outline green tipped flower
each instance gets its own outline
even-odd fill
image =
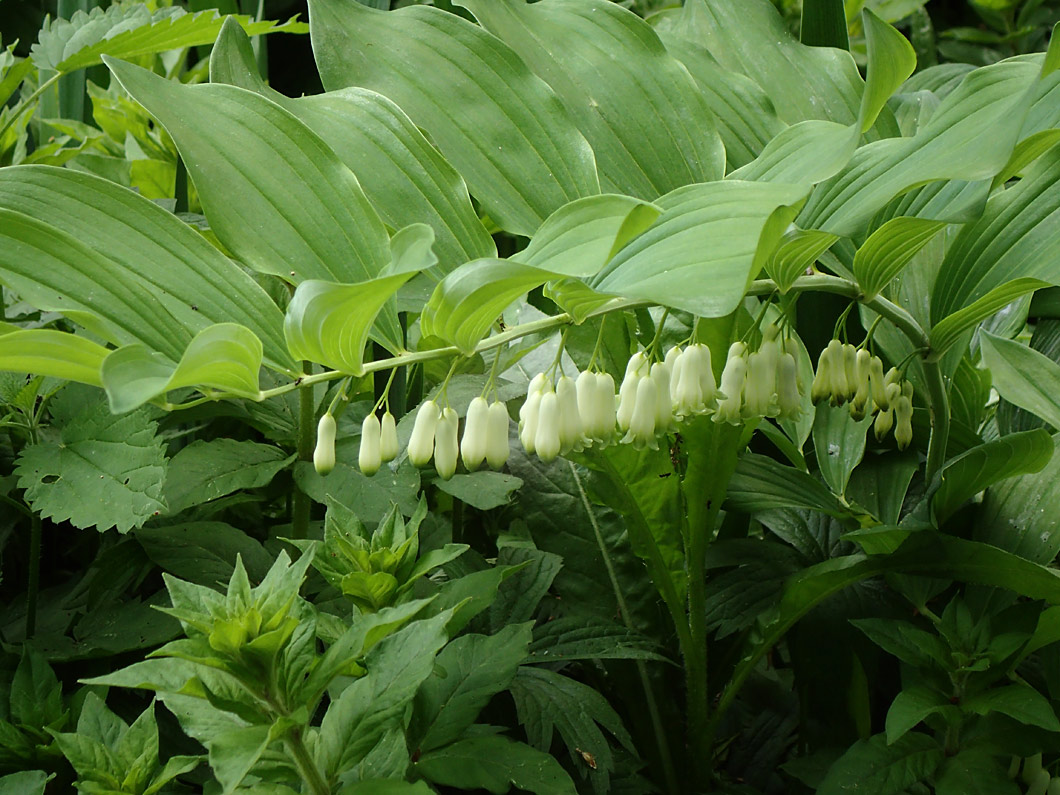
[[[439,408],[434,401],[428,400],[421,405],[417,413],[408,447],[408,456],[411,463],[415,466],[421,468],[427,466],[431,459],[434,452],[436,430],[440,414]]]
[[[457,461],[459,453],[458,434],[459,420],[456,411],[447,406],[442,412],[436,427],[434,449],[435,468],[439,476],[444,480],[450,479],[456,471]]]
[[[627,433],[623,441],[632,443],[637,450],[646,447],[657,450],[656,433],[656,405],[658,398],[657,382],[652,377],[643,377],[638,380],[634,406]]]
[[[474,398],[470,403],[467,410],[463,432],[460,444],[460,455],[465,468],[470,472],[476,471],[482,464],[486,457],[489,416],[489,405],[484,397],[480,396]]]
[[[776,378],[777,400],[779,411],[778,416],[785,419],[797,419],[802,413],[802,397],[800,393],[796,360],[791,353],[785,352],[779,359]]]
[[[374,475],[379,469],[381,465],[380,438],[380,422],[374,412],[370,412],[362,422],[359,455],[359,467],[362,473],[367,476]]]
[[[397,434],[395,417],[388,411],[381,417],[380,426],[380,454],[382,462],[388,462],[394,460],[400,452]]]
[[[735,342],[730,347],[725,365],[721,378],[719,401],[714,417],[714,421],[723,421],[736,424],[742,421],[741,412],[743,393],[747,372],[746,346],[741,342]]]
[[[561,452],[565,453],[571,450],[579,451],[583,449],[584,425],[580,412],[578,391],[575,380],[565,375],[559,378],[556,385],[556,393],[558,405]]]
[[[334,416],[326,412],[320,419],[318,423],[316,444],[313,455],[314,468],[318,474],[327,475],[333,470],[336,462],[335,450],[336,422]]]
[[[486,459],[489,466],[496,470],[503,468],[510,454],[510,448],[508,431],[509,427],[509,418],[507,408],[503,402],[498,401],[489,406],[487,422],[486,447]]]
[[[534,449],[539,458],[546,463],[552,461],[559,455],[561,448],[559,404],[559,399],[554,391],[549,391],[541,394],[539,413],[534,439]]]

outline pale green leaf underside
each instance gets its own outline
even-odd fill
[[[782,292],[786,290],[814,264],[816,260],[838,240],[838,236],[817,230],[807,230],[795,229],[787,232],[771,255],[765,267],[766,272],[778,285]]]
[[[83,337],[51,329],[26,329],[0,334],[0,370],[54,377],[83,383],[101,387],[100,368],[109,351],[105,348]]]
[[[351,86],[370,88],[394,100],[415,123],[427,131],[444,156],[466,180],[471,191],[494,221],[511,233],[529,235],[557,208],[577,198],[600,193],[593,152],[556,95],[502,42],[461,17],[418,4],[390,12],[375,11],[354,0],[313,0],[310,17],[314,54],[325,89],[330,90]]]
[[[855,254],[853,266],[854,275],[867,298],[874,297],[895,278],[919,250],[929,242],[945,226],[946,222],[910,217],[898,217],[890,220],[874,231]]]
[[[197,334],[184,352],[177,366],[140,344],[125,346],[110,353],[102,365],[102,382],[114,413],[127,412],[172,390],[188,387],[217,390],[227,394],[254,400],[259,399],[258,377],[262,355],[262,343],[250,330],[237,324],[226,323],[211,325]]]
[[[1014,341],[999,337],[984,331],[979,340],[984,361],[991,374],[993,385],[1004,399],[1037,415],[1055,428],[1060,428],[1060,365],[1038,351]]]
[[[1032,278],[1019,278],[994,288],[984,295],[964,308],[945,317],[934,326],[930,333],[930,343],[935,355],[939,356],[960,339],[961,335],[1017,299],[1040,288],[1050,286],[1046,282]]]

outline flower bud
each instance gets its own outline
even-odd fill
[[[654,363],[651,369],[651,378],[655,383],[656,387],[654,433],[666,433],[672,425],[673,415],[670,388],[670,372],[664,363]]]
[[[663,365],[665,366],[667,372],[670,376],[672,382],[674,369],[677,361],[681,358],[683,351],[677,346],[672,346],[667,352],[663,361]]]
[[[380,453],[382,462],[388,462],[394,460],[400,452],[397,434],[396,423],[394,416],[388,411],[381,417],[380,426]]]
[[[869,375],[870,389],[872,400],[876,407],[880,409],[890,408],[886,404],[885,387],[886,387],[882,360],[877,356],[873,356],[870,361],[869,366]]]
[[[335,448],[336,422],[334,416],[329,413],[325,413],[318,422],[316,446],[314,450],[313,459],[315,469],[318,474],[326,475],[332,471],[335,465]]]
[[[435,441],[435,434],[440,414],[437,404],[431,400],[427,400],[421,405],[417,413],[408,447],[408,456],[411,463],[417,467],[425,467],[430,461],[434,451]]]
[[[890,383],[885,388],[885,401],[887,408],[893,409],[898,399],[902,393],[902,387],[900,383]]]
[[[559,398],[553,390],[541,394],[539,412],[534,441],[535,452],[542,461],[547,463],[555,459],[561,451]]]
[[[461,459],[466,469],[470,472],[476,471],[482,464],[486,456],[487,444],[487,431],[489,407],[485,397],[478,396],[470,402],[466,415],[464,429],[460,444],[460,451]]]
[[[1053,777],[1050,781],[1046,791],[1046,795],[1060,795],[1060,777]]]
[[[507,461],[510,451],[508,431],[509,425],[509,419],[506,405],[502,402],[496,401],[489,407],[486,440],[486,461],[492,469],[501,469]]]
[[[1030,784],[1037,778],[1039,773],[1042,769],[1042,754],[1038,753],[1025,759],[1021,778],[1025,784]]]
[[[874,434],[878,442],[882,440],[892,429],[894,422],[894,409],[880,410],[874,422]]]
[[[614,378],[608,373],[599,373],[596,377],[595,408],[594,413],[597,417],[595,439],[605,445],[610,443],[615,435],[616,419],[616,399]]]
[[[438,475],[444,480],[450,479],[456,470],[459,451],[458,438],[458,432],[459,420],[456,411],[446,406],[437,422],[434,454],[435,468]]]
[[[895,404],[895,429],[894,433],[899,451],[907,448],[912,440],[912,430],[911,421],[913,413],[912,404],[910,398],[903,394],[897,400]]]
[[[527,389],[527,397],[535,393],[551,389],[551,385],[547,375],[544,373],[539,373],[530,380]]]
[[[629,358],[625,371],[624,376],[628,376],[632,374],[640,372],[648,361],[644,351],[638,351]]]
[[[362,422],[358,464],[362,473],[367,476],[375,475],[381,465],[380,442],[380,422],[374,412],[370,412]]]
[[[865,416],[871,393],[870,372],[872,356],[867,349],[863,348],[856,351],[855,361],[856,379],[855,377],[856,388],[851,403],[851,414],[857,419],[861,419]]]
[[[563,376],[557,380],[556,393],[559,410],[560,440],[562,452],[567,452],[573,449],[580,451],[583,447],[584,427],[580,412],[577,388],[574,379],[567,376]]]
[[[584,436],[589,439],[594,439],[598,437],[598,431],[599,419],[593,411],[596,404],[597,377],[595,372],[586,370],[580,373],[575,383],[575,389],[579,416],[582,422]]]
[[[720,398],[714,418],[715,421],[726,421],[737,425],[741,420],[741,408],[743,397],[744,384],[746,379],[747,363],[743,355],[746,348],[742,343],[734,343],[730,348],[728,357],[722,374],[719,392]]]
[[[811,400],[815,406],[832,395],[833,371],[836,366],[836,346],[842,346],[838,341],[833,339],[821,352],[818,362],[814,379],[811,386]]]
[[[535,443],[540,411],[540,406],[543,395],[542,391],[536,391],[530,394],[520,408],[519,433],[519,439],[527,454],[531,456],[535,451]]]
[[[857,356],[858,348],[852,344],[846,343],[843,347],[843,354],[845,382],[846,387],[845,396],[846,401],[852,400],[858,388],[858,371]]]
[[[790,352],[784,352],[778,361],[776,382],[777,386],[777,400],[779,411],[778,416],[785,419],[797,419],[802,413],[802,397],[799,390],[797,364],[796,360]]]
[[[1029,785],[1025,795],[1046,795],[1051,779],[1049,772],[1045,769],[1041,769]]]
[[[658,391],[656,379],[649,377],[639,379],[637,386],[636,400],[627,435],[622,441],[631,441],[636,449],[642,449],[647,446],[657,450],[657,444],[655,440],[656,426],[656,405],[658,398]]]

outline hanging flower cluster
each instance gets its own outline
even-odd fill
[[[489,405],[484,397],[477,397],[471,403],[466,417],[463,438],[458,440],[459,420],[456,411],[448,406],[440,408],[434,400],[425,401],[418,410],[408,448],[409,461],[419,468],[427,466],[433,457],[435,469],[440,477],[447,480],[455,473],[458,459],[462,460],[466,469],[471,472],[479,469],[484,461],[492,468],[499,469],[506,463],[509,454],[508,431],[509,420],[505,404],[498,401]]]
[[[851,416],[858,420],[877,412],[873,428],[879,442],[893,429],[898,448],[904,451],[912,441],[912,384],[904,380],[898,368],[892,367],[885,375],[882,361],[878,356],[874,356],[866,349],[832,339],[820,355],[816,374],[811,389],[811,398],[815,405],[827,399],[834,406],[848,405]]]

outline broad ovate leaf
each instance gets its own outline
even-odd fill
[[[172,390],[187,387],[196,387],[208,394],[212,390],[238,397],[259,399],[258,377],[262,355],[262,343],[250,330],[237,324],[224,323],[210,326],[196,335],[175,366],[164,357],[139,344],[124,346],[110,353],[102,364],[102,382],[114,413],[127,412]]]
[[[980,337],[980,348],[983,359],[990,372],[993,386],[1005,400],[1040,417],[1055,428],[1060,428],[1060,366],[1054,360],[1027,346],[989,333],[984,330]],[[0,337],[1,345],[5,337]]]
[[[866,297],[874,297],[895,278],[919,250],[929,242],[947,223],[940,221],[902,216],[890,220],[874,231],[856,252],[853,265],[853,273]]]
[[[557,208],[575,199],[600,192],[593,151],[556,94],[503,42],[462,17],[431,7],[416,4],[390,12],[376,11],[355,0],[313,0],[309,9],[314,54],[324,87],[329,91],[350,86],[369,88],[394,100],[415,124],[426,130],[437,147],[463,177],[490,217],[507,231],[528,236]]]
[[[459,3],[469,8],[484,28],[510,46],[534,72],[552,87],[592,146],[603,190],[651,199],[687,184],[720,179],[724,174],[725,154],[711,111],[686,69],[668,53],[650,26],[637,15],[608,0],[551,0],[530,4],[522,0],[463,0]]]

